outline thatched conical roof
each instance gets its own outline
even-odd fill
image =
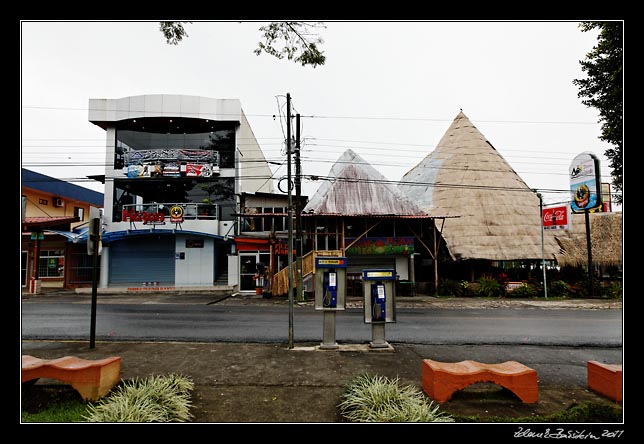
[[[378,171],[352,150],[348,148],[338,159],[331,169],[329,175],[329,179],[322,183],[303,210],[303,213],[319,215],[348,216],[405,216],[428,217],[421,209],[409,200]]]
[[[456,259],[518,260],[531,259],[553,259],[559,248],[552,234],[547,231],[544,235],[544,255],[542,255],[542,233],[539,197],[532,191],[494,147],[461,111],[455,118],[435,149],[417,165],[404,175],[398,187],[403,193],[430,215],[461,216],[446,220],[442,234],[452,257]]]
[[[607,213],[590,213],[589,218],[592,260],[593,264],[609,266],[622,266],[623,260],[622,213],[614,212]],[[588,266],[588,251],[586,241],[586,227],[584,214],[572,214],[572,228],[563,233],[556,233],[556,239],[561,247],[561,252],[555,255],[559,266]]]

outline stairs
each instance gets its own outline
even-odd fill
[[[222,269],[218,274],[214,282],[214,286],[228,286],[228,269]]]

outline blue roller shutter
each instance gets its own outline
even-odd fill
[[[158,285],[175,285],[175,236],[146,236],[144,237],[128,239],[114,242],[110,244],[110,259],[109,286],[128,286],[133,285],[140,286],[150,282],[158,282]]]

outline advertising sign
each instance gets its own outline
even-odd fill
[[[414,253],[414,236],[407,236],[405,237],[365,237],[352,244],[346,251],[346,255],[369,255],[392,254],[398,254],[409,255]],[[347,242],[351,242],[354,238],[347,238]]]
[[[544,229],[570,229],[569,225],[568,206],[564,205],[565,206],[560,206],[544,208],[542,212],[543,226]]]
[[[575,213],[582,213],[586,211],[601,208],[602,204],[600,184],[601,184],[600,178],[599,159],[593,154],[589,152],[583,152],[575,157],[572,162],[569,169],[571,198],[571,210]]]

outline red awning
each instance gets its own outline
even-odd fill
[[[74,216],[60,216],[56,217],[25,217],[22,223],[22,232],[41,231],[45,228],[58,227],[68,225],[74,222],[78,222],[80,220]],[[67,228],[69,229],[69,225]]]

